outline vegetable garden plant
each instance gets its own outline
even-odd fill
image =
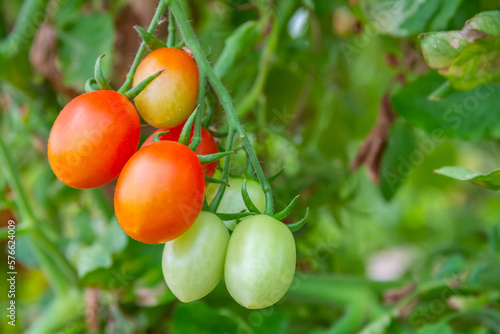
[[[499,206],[493,190],[499,190],[498,169],[484,174],[471,169],[497,165],[500,105],[500,12],[495,1],[439,0],[279,1],[203,1],[158,0],[146,28],[134,25],[135,55],[132,60],[119,47],[114,52],[105,31],[114,31],[112,16],[130,19],[148,2],[57,0],[26,0],[19,4],[0,2],[1,7],[18,14],[17,20],[1,24],[0,62],[1,114],[0,158],[2,163],[0,216],[7,222],[0,232],[8,254],[17,257],[17,327],[2,321],[0,328],[8,332],[57,333],[497,333],[500,326]],[[14,271],[7,261],[0,269]],[[3,295],[0,305],[10,305]],[[469,167],[445,166],[461,163]]]

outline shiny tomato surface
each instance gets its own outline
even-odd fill
[[[142,60],[138,67],[133,80],[133,85],[136,86],[143,80],[161,70],[165,71],[151,83],[133,100],[139,112],[146,122],[151,125],[158,128],[172,128],[186,121],[189,116],[195,109],[197,100],[199,75],[197,66],[193,58],[188,54],[182,50],[174,48],[161,48],[152,52]]]
[[[202,208],[205,191],[205,184],[202,166],[194,152],[184,145],[170,141],[159,141],[146,146],[135,153],[125,166],[119,178],[115,192],[114,205],[117,219],[124,231],[132,238],[145,243],[154,244],[163,243],[175,239],[189,229],[198,216]]]
[[[71,187],[84,189],[98,187],[108,183],[117,177],[125,164],[137,149],[140,136],[140,119],[132,103],[119,93],[112,91],[103,90],[88,93],[78,96],[67,104],[59,114],[51,130],[48,143],[48,157],[52,170],[61,181]]]

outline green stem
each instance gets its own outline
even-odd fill
[[[203,72],[212,86],[219,99],[224,109],[229,123],[230,129],[228,137],[228,142],[232,142],[232,137],[229,136],[233,131],[238,134],[241,141],[255,170],[266,197],[266,203],[265,214],[272,215],[274,210],[272,190],[259,163],[257,156],[250,142],[244,129],[239,121],[233,105],[231,97],[225,88],[222,84],[210,65],[192,28],[188,22],[188,20],[178,0],[170,0],[170,8],[176,20],[177,25],[181,32],[187,45],[191,51],[201,72]],[[224,168],[228,168],[230,158],[226,157]],[[221,186],[218,190],[223,192],[225,187]]]
[[[210,212],[217,212],[217,209],[221,201],[225,191],[227,185],[229,181],[230,166],[230,162],[231,154],[225,158],[224,163],[222,175],[221,179],[224,183],[220,185],[220,186],[215,196],[210,205]],[[232,149],[233,142],[235,131],[231,124],[229,124],[229,128],[228,133],[225,150],[230,152]]]
[[[46,14],[46,10],[49,0],[28,0],[23,2],[18,18],[14,27],[8,37],[0,42],[0,55],[9,58],[13,57],[23,47],[27,48],[29,47],[39,27],[45,19]]]
[[[195,122],[195,129],[194,134],[191,140],[191,144],[188,146],[195,152],[201,142],[201,138],[202,116],[202,112],[204,105],[205,88],[206,84],[206,78],[204,73],[200,73],[199,78],[199,83],[197,103],[199,107],[199,109],[196,115]]]
[[[29,235],[32,247],[35,255],[41,264],[44,271],[52,287],[57,294],[61,295],[67,292],[70,288],[78,286],[76,273],[65,257],[60,253],[55,245],[50,242],[40,228],[43,224],[36,219],[27,198],[26,194],[14,167],[13,159],[4,142],[2,136],[0,136],[0,159],[9,185],[16,195],[15,201],[24,228],[29,229]]]
[[[236,105],[236,109],[241,117],[246,114],[256,102],[264,88],[269,71],[271,60],[277,45],[279,34],[279,25],[276,19],[272,17],[272,30],[267,39],[267,41],[259,62],[259,70],[255,80],[250,90],[241,101],[241,102]]]
[[[171,11],[169,11],[168,16],[168,32],[167,43],[167,47],[171,48],[174,47],[175,43],[175,32],[176,28],[175,25],[175,21],[173,15]]]
[[[118,91],[119,93],[123,93],[129,90],[132,86],[134,76],[138,66],[143,56],[146,49],[146,43],[143,41],[140,46],[129,71],[127,75],[126,80],[123,84]],[[153,34],[163,14],[166,9],[168,0],[160,0],[159,4],[157,8],[154,16],[148,28],[147,32]]]

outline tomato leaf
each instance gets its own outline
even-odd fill
[[[479,186],[493,190],[500,190],[500,169],[495,170],[487,174],[457,166],[447,166],[434,171],[437,174],[442,175],[462,181],[467,181]]]
[[[111,255],[102,245],[96,243],[90,246],[84,247],[81,248],[77,256],[76,266],[77,268],[78,276],[82,278],[89,273],[102,268],[110,268],[112,264],[112,260]]]
[[[382,158],[380,173],[380,190],[383,196],[387,201],[391,200],[399,188],[413,171],[414,166],[410,161],[413,152],[417,151],[417,138],[414,130],[412,126],[402,120],[398,120],[393,126],[390,132],[387,147]]]
[[[496,60],[500,59],[500,11],[491,11],[478,14],[466,23],[463,29],[459,31],[434,32],[421,35],[421,46],[424,57],[430,67],[436,70],[450,81],[451,86],[460,90],[468,90],[486,83],[500,83],[500,63]]]
[[[59,26],[57,35],[59,39],[59,62],[60,66],[63,70],[64,80],[65,84],[80,90],[84,85],[86,80],[93,75],[94,61],[100,54],[112,55],[115,31],[113,24],[113,18],[108,14],[89,14],[91,15],[78,16],[76,20],[62,26]],[[113,60],[110,57],[104,61],[108,64]],[[109,73],[105,70],[105,74]],[[109,66],[104,67],[109,69]]]
[[[452,334],[453,332],[451,328],[448,324],[444,323],[438,323],[436,324],[432,324],[426,325],[419,329],[419,333],[422,334]]]
[[[395,111],[411,123],[423,129],[431,134],[436,134],[467,139],[473,139],[481,137],[487,137],[500,138],[500,113],[498,109],[500,102],[500,85],[490,85],[480,86],[468,91],[454,91],[444,99],[438,100],[429,100],[428,96],[445,82],[436,72],[429,72],[404,87],[393,96],[391,101]]]
[[[397,37],[406,37],[417,34],[424,31],[429,25],[432,27],[444,27],[453,16],[455,12],[462,0],[429,0],[425,1],[415,0],[404,0],[400,1],[388,0],[361,0],[360,5],[363,12],[373,27],[374,27],[382,33]]]

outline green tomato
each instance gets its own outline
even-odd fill
[[[169,288],[176,297],[183,302],[189,302],[202,298],[212,291],[222,278],[224,267],[224,263],[227,247],[229,240],[229,233],[226,227],[220,219],[215,215],[211,213],[202,211],[191,227],[183,234],[177,238],[165,244],[163,253],[162,266],[164,278]]]
[[[229,179],[229,187],[226,187],[224,194],[217,210],[218,213],[236,213],[247,210],[241,195],[241,190],[244,180],[243,178],[231,177]],[[265,210],[265,195],[258,181],[251,179],[247,179],[247,190],[252,201],[257,208],[262,212]],[[220,185],[210,184],[206,192],[208,201],[212,201]],[[236,226],[236,220],[224,221],[228,229],[233,230]]]
[[[271,217],[264,215],[256,215],[245,219],[237,225],[230,239],[227,251],[225,266],[225,279],[227,288],[232,297],[241,305],[250,309],[257,309],[271,306],[280,300],[289,288],[294,276],[296,261],[296,255],[295,242],[292,234],[285,224]]]

